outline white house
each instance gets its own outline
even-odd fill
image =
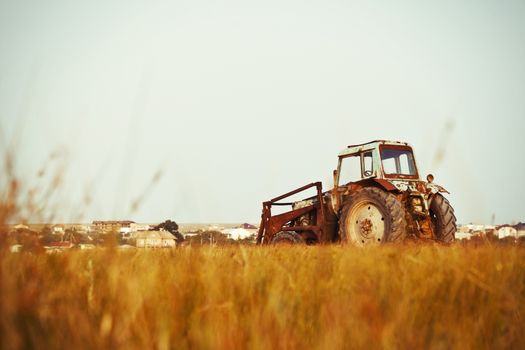
[[[227,235],[229,239],[238,240],[243,239],[254,236],[256,235],[258,230],[256,228],[254,229],[247,229],[240,227],[232,229],[225,229],[221,231],[223,233]]]
[[[517,237],[517,230],[513,227],[509,225],[503,225],[497,229],[497,234],[499,239],[506,237]]]
[[[63,234],[65,231],[65,229],[63,225],[54,225],[52,229],[54,234]]]
[[[140,231],[135,234],[136,246],[140,248],[159,247],[174,247],[176,244],[174,236],[170,233],[166,231]]]
[[[130,232],[145,231],[146,231],[150,229],[150,225],[149,224],[131,223],[129,227],[130,228]]]

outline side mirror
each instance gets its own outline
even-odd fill
[[[426,178],[428,183],[432,183],[434,180],[434,176],[432,174],[428,174]]]

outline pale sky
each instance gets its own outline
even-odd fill
[[[328,190],[338,152],[348,145],[378,139],[402,140],[413,144],[421,175],[433,172],[436,182],[448,189],[459,221],[490,223],[494,214],[497,223],[525,221],[524,157],[525,105],[525,1],[198,1],[52,1],[0,0],[0,150],[15,149],[16,171],[26,190],[34,186],[51,193],[47,210],[58,221],[91,221],[97,219],[130,219],[140,222],[158,222],[169,218],[178,222],[259,222],[261,202],[310,182],[322,180]],[[63,175],[59,186],[50,185],[53,171]]]

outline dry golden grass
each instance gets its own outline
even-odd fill
[[[525,348],[525,248],[516,246],[506,247],[483,246],[479,247],[409,245],[364,249],[336,246],[312,247],[216,247],[207,248],[185,247],[172,250],[122,251],[103,249],[55,254],[14,254],[4,251],[1,256],[1,348],[170,348],[238,349],[309,348],[336,349],[348,348],[441,349]]]

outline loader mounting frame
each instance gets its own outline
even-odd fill
[[[301,235],[305,235],[308,231],[314,234],[317,241],[322,237],[323,225],[325,221],[325,212],[322,195],[322,182],[314,182],[286,193],[263,203],[263,208],[261,218],[261,222],[258,233],[256,243],[259,244],[269,244],[277,233],[283,231],[294,231]],[[294,202],[279,202],[282,200],[289,197],[309,189],[316,186],[317,193],[315,197],[317,198],[312,205],[307,206],[272,216],[271,210],[273,206],[292,206]],[[295,220],[309,213],[316,213],[315,225],[300,225]]]

